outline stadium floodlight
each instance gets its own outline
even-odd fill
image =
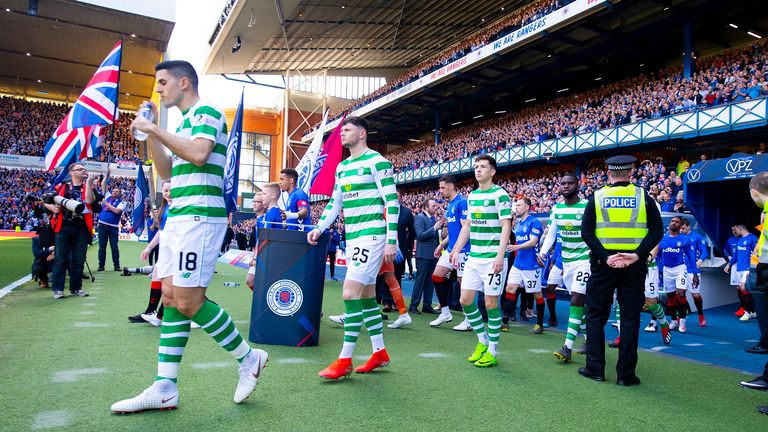
[[[420,140],[411,138],[411,139],[408,140],[411,142],[418,142],[416,143],[420,142]]]
[[[735,29],[738,29],[739,28],[738,25],[731,23],[729,23],[729,26]]]
[[[479,114],[481,115],[473,116],[473,119],[478,119],[483,117],[485,115]]]
[[[548,152],[543,152],[542,155],[544,158],[548,160],[554,156],[554,153],[547,151]]]
[[[523,102],[527,103],[532,102],[536,100],[536,98],[530,98],[532,99],[528,99]]]
[[[502,110],[498,111],[495,111],[496,114],[502,114],[506,113],[506,110]]]
[[[747,34],[758,39],[761,39],[762,37],[762,36],[758,34],[751,31],[747,31]]]
[[[569,88],[565,88],[557,90],[557,94],[558,93],[564,92],[569,90]]]
[[[454,126],[458,125],[462,123],[462,121],[458,121],[458,122],[451,123],[452,126]]]

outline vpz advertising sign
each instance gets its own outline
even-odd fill
[[[688,183],[712,182],[715,181],[739,179],[747,179],[762,171],[768,171],[768,155],[756,155],[736,154],[728,158],[720,159],[698,163],[692,166],[687,172],[685,178]]]

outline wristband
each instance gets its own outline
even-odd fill
[[[286,211],[285,214],[287,219],[298,219],[298,213],[296,212],[290,212]]]

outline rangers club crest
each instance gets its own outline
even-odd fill
[[[266,298],[269,309],[277,315],[282,316],[290,316],[294,314],[301,308],[303,301],[303,293],[299,285],[292,281],[287,279],[282,279],[273,283],[267,291]]]
[[[134,193],[133,206],[133,210],[136,211],[139,207],[143,207],[144,205],[144,199],[143,194],[140,187],[136,187]]]

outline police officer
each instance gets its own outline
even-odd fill
[[[87,297],[87,293],[82,290],[82,278],[87,248],[92,239],[93,221],[93,213],[90,205],[96,200],[92,185],[97,175],[89,175],[85,167],[79,163],[72,163],[68,170],[72,181],[59,184],[55,189],[58,195],[70,199],[84,203],[85,207],[82,214],[76,214],[59,205],[53,204],[44,204],[54,214],[51,221],[51,225],[55,234],[55,257],[51,280],[51,285],[54,300],[64,298],[63,292],[67,268],[69,266],[70,278],[70,291],[74,296]],[[67,258],[71,260],[67,266]]]
[[[629,183],[630,172],[637,159],[631,156],[615,156],[606,160],[610,185],[599,190],[588,200],[582,223],[582,237],[590,250],[591,276],[587,283],[586,306],[587,341],[587,357],[586,366],[579,369],[579,374],[597,381],[604,381],[605,356],[604,327],[608,319],[613,301],[614,291],[618,291],[618,299],[622,314],[620,326],[621,337],[617,367],[617,385],[628,386],[641,384],[635,373],[637,361],[637,349],[641,310],[644,303],[644,282],[647,271],[646,258],[663,237],[663,225],[657,206],[642,188]]]

